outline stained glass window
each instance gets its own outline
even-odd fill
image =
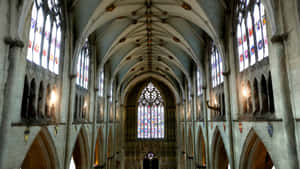
[[[59,64],[61,52],[60,53],[61,43],[61,9],[59,6],[59,0],[34,0],[31,16],[31,22],[30,27],[28,47],[27,56],[27,60],[41,66],[46,69],[47,69],[56,74],[59,74]]]
[[[223,82],[223,78],[222,71],[223,71],[222,64],[222,59],[218,51],[218,50],[215,45],[212,46],[211,55],[211,75],[212,83],[212,87],[216,87],[217,86]]]
[[[99,96],[101,96],[102,97],[104,93],[104,72],[102,71],[100,72],[99,83]]]
[[[197,96],[200,96],[202,94],[201,83],[201,79],[200,72],[201,71],[197,70],[197,78],[196,76],[197,80]]]
[[[268,57],[269,54],[268,49],[267,31],[266,22],[266,17],[264,5],[261,2],[261,0],[240,0],[238,8],[237,7],[238,12],[237,37],[237,46],[239,59],[239,63],[240,71],[242,71],[253,65],[264,58]]]
[[[138,102],[138,128],[137,137],[140,139],[163,139],[164,137],[164,103],[159,91],[154,85],[150,82],[143,90]]]
[[[77,66],[77,76],[76,83],[77,85],[86,89],[88,88],[89,70],[89,57],[90,53],[88,48],[88,44],[87,40],[81,49],[81,50],[78,57]]]

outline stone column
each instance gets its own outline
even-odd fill
[[[208,107],[204,106],[203,111],[204,116],[205,132],[205,136],[204,136],[206,144],[205,145],[206,164],[206,168],[210,169],[210,165],[209,148],[209,143],[208,130],[209,126],[208,128],[208,121],[207,108]],[[206,101],[207,95],[206,87],[204,86],[202,87],[203,93],[203,105],[206,105]]]
[[[71,78],[70,83],[70,94],[68,100],[69,98],[69,104],[67,116],[67,124],[65,133],[66,133],[65,157],[64,162],[64,168],[67,168],[69,165],[68,160],[69,153],[71,153],[73,152],[70,152],[71,148],[71,145],[69,143],[70,139],[70,135],[72,127],[72,124],[73,120],[72,115],[74,111],[73,108],[74,110],[73,102],[75,97],[76,91],[76,85],[75,87],[76,79],[76,75],[71,75],[70,78]]]
[[[6,70],[7,72],[7,76],[6,83],[4,87],[4,93],[3,95],[5,99],[3,99],[3,107],[2,111],[0,115],[2,115],[1,119],[0,132],[0,168],[4,168],[4,159],[6,154],[9,150],[6,149],[6,144],[8,140],[7,136],[10,125],[12,118],[13,113],[19,113],[21,109],[22,95],[23,87],[23,83],[20,84],[21,78],[24,81],[25,64],[21,62],[25,60],[20,59],[22,48],[24,47],[24,43],[20,40],[12,39],[10,36],[4,39],[5,44],[9,47],[8,58],[8,66]]]
[[[288,156],[286,164],[288,164],[287,168],[295,169],[299,169],[298,162],[298,156],[296,146],[297,148],[295,133],[295,124],[290,97],[289,82],[286,64],[285,45],[285,41],[287,38],[287,34],[283,34],[279,35],[276,35],[271,38],[272,43],[272,47],[274,50],[274,56],[270,57],[271,67],[271,71],[273,75],[277,75],[272,78],[274,90],[275,95],[276,111],[282,113],[283,121],[283,126],[286,133],[287,141],[287,154]],[[280,98],[280,100],[276,101],[276,98]]]
[[[91,159],[90,164],[90,168],[93,168],[95,155],[95,146],[98,132],[97,131],[97,112],[98,114],[97,107],[97,98],[96,94],[98,90],[99,89],[95,89],[94,99],[93,120],[92,132],[91,149],[91,156],[90,154]]]
[[[228,131],[227,129],[229,140],[229,148],[230,152],[229,153],[230,157],[228,158],[231,169],[235,169],[235,165],[234,150],[233,141],[232,124],[231,108],[230,91],[229,75],[229,71],[227,72],[222,72],[222,73],[224,77],[224,88],[225,102],[225,106],[226,120]]]

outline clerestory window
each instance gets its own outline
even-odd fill
[[[237,10],[238,23],[237,24],[237,45],[239,58],[239,62],[240,72],[244,70],[265,58],[269,56],[268,45],[267,35],[266,16],[264,5],[261,2],[261,0],[240,0]]]
[[[223,74],[222,76],[223,69],[222,64],[222,59],[218,50],[214,44],[211,49],[211,74],[212,86],[213,88],[223,83]]]
[[[87,40],[81,49],[81,50],[78,57],[77,66],[77,75],[76,84],[79,86],[83,88],[88,89],[89,71],[89,58],[90,54],[88,42]]]
[[[61,29],[62,11],[58,0],[34,0],[31,16],[31,21],[29,37],[27,57],[27,60],[41,66],[46,69],[47,69],[56,74],[59,74],[59,67],[61,51],[61,47],[62,31]]]

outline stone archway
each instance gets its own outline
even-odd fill
[[[50,169],[59,169],[59,164],[58,159],[55,148],[50,135],[46,129],[42,129],[38,135],[36,137],[29,149],[21,166],[21,169],[31,169],[35,168]]]
[[[272,159],[264,144],[258,136],[253,129],[249,132],[249,133],[244,145],[241,157],[239,169],[275,169]]]
[[[206,153],[205,140],[201,129],[200,127],[198,134],[198,138],[197,151],[198,155],[196,159],[196,163],[197,167],[201,168],[206,167]]]
[[[98,134],[95,145],[94,158],[94,166],[99,166],[103,165],[104,162],[102,161],[104,160],[103,155],[104,157],[103,150],[103,138],[102,129],[100,128],[98,132]]]
[[[228,157],[223,140],[219,131],[218,128],[217,128],[215,132],[213,144],[213,155],[212,159],[213,169],[230,169],[229,161]]]
[[[70,162],[69,169],[83,169],[88,168],[89,164],[89,156],[86,135],[82,127],[77,137],[77,139],[74,146],[71,158],[70,157]]]

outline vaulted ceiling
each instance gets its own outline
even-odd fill
[[[204,63],[204,58],[205,50],[209,38],[217,43],[223,37],[224,13],[227,7],[227,0],[119,0],[75,0],[70,2],[73,14],[75,35],[77,40],[76,47],[79,47],[88,36],[92,35],[95,37],[96,53],[100,67],[108,67],[110,71],[110,82],[122,88],[126,88],[133,80],[139,77],[159,77],[167,81],[180,91],[185,84],[190,85],[193,69],[197,66],[201,67]]]

